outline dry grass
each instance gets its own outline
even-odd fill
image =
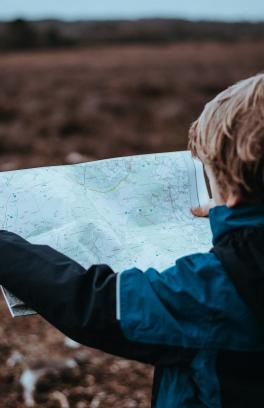
[[[0,98],[0,165],[8,161],[14,161],[14,167],[26,167],[67,162],[66,155],[75,150],[86,156],[101,158],[142,153],[185,149],[187,133],[190,122],[196,118],[205,103],[218,92],[233,82],[263,70],[264,64],[263,44],[227,44],[197,43],[154,47],[148,46],[114,47],[68,51],[4,55],[0,56],[0,81],[1,85]]]

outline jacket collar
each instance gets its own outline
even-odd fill
[[[243,227],[264,226],[264,204],[250,205],[242,204],[232,208],[230,208],[225,205],[217,206],[209,210],[209,218],[212,232],[213,236],[213,245],[216,244],[220,237],[232,230],[234,230]]]

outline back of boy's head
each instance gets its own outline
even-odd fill
[[[203,162],[211,167],[221,193],[224,198],[230,193],[240,197],[242,203],[264,203],[264,74],[259,74],[239,82],[223,91],[207,104],[199,118],[193,123],[189,131],[189,147],[193,155],[200,158]]]

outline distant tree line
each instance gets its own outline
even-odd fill
[[[231,42],[245,40],[249,40],[260,41],[264,40],[264,22],[253,23],[247,22],[227,23],[223,22],[195,21],[191,21],[175,19],[150,19],[130,21],[84,21],[66,22],[58,20],[29,21],[22,19],[16,19],[16,20],[4,23],[0,23],[0,50],[4,51],[13,50],[23,50],[39,48],[52,48],[94,45],[103,44],[156,43],[167,43],[181,41],[220,41]]]
[[[38,48],[58,48],[58,47],[74,45],[73,41],[60,34],[58,30],[55,25],[46,26],[48,27],[43,31],[38,29],[38,24],[27,21],[23,19],[17,19],[7,23],[0,23],[0,50],[24,50]]]

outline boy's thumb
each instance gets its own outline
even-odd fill
[[[191,208],[191,211],[194,216],[201,217],[207,217],[209,212],[208,206],[204,206],[202,207],[195,207]]]
[[[199,207],[195,207],[191,208],[191,211],[194,216],[203,217],[207,217],[209,214],[209,210],[214,207],[216,205],[213,199],[210,199],[206,205]]]

